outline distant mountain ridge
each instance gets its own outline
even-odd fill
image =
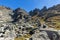
[[[40,19],[41,22],[41,19],[43,19],[44,23],[43,24],[46,23],[48,26],[53,27],[54,26],[58,28],[60,28],[60,21],[59,20],[60,20],[60,4],[57,5],[54,5],[54,6],[47,9],[47,7],[46,6],[44,7],[41,10],[40,9],[35,9],[32,11],[29,12],[32,17],[35,17],[34,19],[38,17],[38,20],[39,18],[42,18]],[[34,11],[34,10],[38,10],[38,11]],[[31,14],[33,14],[33,16]],[[36,16],[36,17],[35,16]]]

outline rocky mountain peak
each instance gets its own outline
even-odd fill
[[[28,15],[28,12],[21,8],[18,8],[14,10],[14,12],[19,13],[25,14]]]
[[[14,20],[13,21],[15,22],[19,20],[19,21],[23,19],[24,20],[28,19],[30,16],[27,11],[23,10],[25,9],[18,8],[13,11],[14,13],[12,16],[12,17]]]

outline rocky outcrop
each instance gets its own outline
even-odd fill
[[[41,31],[38,33],[33,34],[31,38],[33,39],[31,40],[60,40],[60,34],[59,36],[58,32],[50,31]]]
[[[22,20],[25,21],[29,21],[30,17],[28,13],[24,10],[20,8],[16,8],[18,9],[14,10],[14,14],[12,16],[13,20],[14,18],[13,22],[18,22]]]

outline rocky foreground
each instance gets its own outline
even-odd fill
[[[17,9],[13,10],[7,7],[4,7],[4,6],[0,6],[0,40],[60,40],[60,30],[58,30],[55,28],[56,25],[54,23],[56,23],[58,26],[57,28],[60,28],[59,25],[60,25],[60,23],[59,23],[60,21],[59,21],[59,18],[55,20],[56,19],[52,20],[51,18],[57,17],[57,16],[60,17],[60,16],[58,16],[58,14],[60,14],[58,11],[56,11],[57,9],[53,9],[53,10],[51,8],[48,9],[48,13],[47,10],[41,11],[41,13],[47,13],[47,14],[44,15],[44,14],[39,14],[40,12],[39,10],[36,10],[33,12],[33,14],[31,14],[32,12],[30,12],[30,15],[28,14],[28,12],[26,12],[26,11],[20,8],[17,8]],[[52,10],[52,12],[51,12],[52,14],[50,14],[50,11]],[[52,13],[58,13],[57,15]],[[58,23],[56,23],[56,20],[58,20]],[[36,12],[34,13],[34,12]],[[55,16],[53,17],[53,16]],[[50,17],[52,17],[50,18]],[[59,5],[58,5],[59,6]],[[54,25],[54,26],[53,26]]]

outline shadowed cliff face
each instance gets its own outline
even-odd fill
[[[13,22],[17,22],[21,20],[21,19],[25,19],[26,20],[30,18],[28,17],[30,17],[26,11],[20,8],[16,8],[18,9],[14,10],[14,14],[12,16],[13,20],[14,18]]]

